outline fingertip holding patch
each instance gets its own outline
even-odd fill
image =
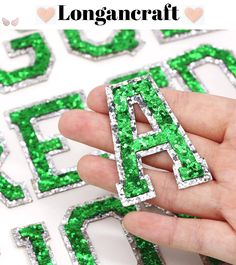
[[[101,85],[93,89],[89,94],[87,100],[87,104],[89,108],[95,111],[101,112],[106,113],[104,112],[108,112],[106,101],[105,92],[105,85]]]
[[[72,136],[74,132],[78,130],[78,126],[81,124],[76,121],[79,119],[80,110],[71,110],[62,114],[59,120],[58,126],[60,133],[66,137],[71,138],[71,134]]]

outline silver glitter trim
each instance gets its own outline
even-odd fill
[[[160,67],[168,83],[168,88],[173,90],[175,89],[174,87],[172,75],[169,74],[170,70],[168,66],[164,63],[160,62],[156,62],[156,63],[146,65],[142,67],[135,70],[135,69],[131,71],[126,72],[122,74],[117,75],[109,78],[109,79],[106,80],[106,84],[108,84],[113,80],[123,77],[128,75],[135,74],[141,71],[145,71],[149,72],[149,69],[157,67]],[[146,74],[142,75],[145,76]]]
[[[32,104],[27,105],[16,108],[6,112],[5,116],[10,129],[14,129],[20,142],[22,148],[28,163],[33,175],[32,182],[33,187],[36,195],[38,199],[50,196],[54,194],[62,192],[86,185],[84,181],[63,187],[53,189],[49,191],[45,192],[41,192],[38,186],[38,182],[40,178],[30,157],[27,145],[26,144],[17,125],[11,123],[10,116],[9,118],[10,113],[22,110],[22,109],[29,108],[36,105],[42,104],[74,94],[80,94],[81,99],[86,106],[86,98],[84,93],[81,89],[80,91],[76,91],[68,93],[53,97],[49,99],[39,101]],[[45,155],[49,166],[53,173],[53,174],[58,175],[67,173],[73,171],[77,171],[77,167],[69,167],[61,170],[57,170],[55,164],[53,160],[53,156],[69,151],[70,149],[67,143],[67,141],[63,136],[58,134],[45,138],[42,134],[37,122],[60,116],[65,112],[69,110],[65,109],[42,116],[38,118],[32,118],[31,123],[36,133],[38,140],[41,142],[47,141],[52,139],[59,138],[62,143],[63,148],[49,152]]]
[[[197,49],[200,45],[199,45],[195,47],[195,48],[187,50],[180,54],[174,57],[167,60],[149,65],[145,65],[144,67],[121,74],[115,76],[108,79],[107,79],[106,83],[108,84],[113,80],[130,74],[134,74],[140,71],[147,71],[151,68],[160,66],[169,84],[167,88],[175,90],[175,86],[173,82],[174,79],[176,78],[185,91],[191,91],[179,73],[168,65],[167,61],[183,55],[187,52]],[[188,68],[190,72],[193,76],[199,83],[202,86],[206,93],[210,93],[206,87],[199,77],[196,75],[195,70],[196,68],[208,63],[213,64],[219,66],[230,82],[235,88],[236,86],[236,79],[232,73],[231,73],[223,62],[222,60],[215,59],[211,57],[205,57],[204,59],[191,63],[188,67]],[[236,57],[233,51],[229,50],[232,54],[236,59]],[[217,48],[217,47],[210,45],[214,48],[226,50],[223,48]],[[205,44],[200,44],[203,45]]]
[[[155,191],[150,178],[148,175],[144,175],[143,170],[142,161],[142,157],[146,156],[166,150],[174,162],[173,168],[173,172],[176,178],[176,181],[179,189],[182,189],[197,185],[212,180],[212,177],[209,171],[205,160],[199,156],[195,148],[191,142],[176,118],[165,99],[160,92],[160,90],[150,75],[139,77],[113,85],[106,86],[107,103],[108,102],[110,120],[116,160],[118,173],[120,179],[116,186],[117,186],[117,190],[122,203],[125,206],[132,205],[156,197]],[[115,110],[113,95],[112,90],[117,88],[128,84],[137,82],[145,79],[149,81],[156,90],[157,95],[163,102],[167,110],[173,121],[178,128],[179,132],[184,138],[188,146],[192,152],[196,160],[196,161],[200,163],[204,171],[204,175],[203,177],[190,180],[187,181],[183,181],[179,173],[179,169],[182,165],[176,154],[169,144],[160,145],[145,151],[141,151],[137,153],[137,159],[139,170],[139,175],[140,179],[145,179],[147,182],[149,190],[146,194],[130,198],[126,198],[123,189],[123,185],[125,181],[125,177],[121,155],[120,144],[118,134],[117,124]],[[145,112],[144,113],[147,117],[149,121],[154,132],[160,130],[156,121],[152,116],[149,111],[145,103],[139,101],[140,97],[135,97],[135,102],[137,102]],[[135,124],[134,113],[131,117],[131,124]],[[149,135],[150,132],[146,133],[141,136]],[[133,128],[134,132],[134,136],[136,135],[134,126]],[[132,111],[130,109],[130,114]]]
[[[32,265],[39,265],[39,263],[38,263],[31,243],[30,240],[26,239],[22,239],[21,235],[19,234],[19,230],[23,228],[26,228],[32,225],[42,225],[44,232],[42,235],[42,236],[49,251],[49,255],[51,259],[53,265],[56,265],[56,262],[50,246],[48,241],[50,240],[50,236],[47,228],[45,222],[41,222],[39,223],[33,224],[22,227],[19,227],[12,229],[12,235],[18,247],[25,247],[29,258]]]
[[[202,59],[192,63],[186,66],[191,74],[199,83],[205,91],[206,93],[210,93],[206,87],[199,77],[196,75],[195,70],[196,68],[204,65],[209,63],[212,64],[217,65],[221,69],[228,79],[233,86],[236,87],[236,79],[233,74],[229,71],[227,67],[222,60],[213,58],[208,56]],[[203,45],[211,45],[213,48],[225,50],[224,48],[219,48],[214,46],[210,44],[201,44],[192,49],[189,49],[178,55],[172,58],[170,58],[164,63],[165,65],[165,69],[167,69],[167,73],[169,73],[169,78],[177,78],[177,79],[183,88],[187,91],[191,91],[186,83],[181,76],[181,75],[178,71],[171,68],[167,62],[170,60],[174,59],[177,57],[185,55],[185,54],[194,50],[198,48]],[[236,58],[235,53],[231,50],[226,50],[229,51]]]
[[[149,202],[143,202],[140,204],[140,208],[141,207],[143,211],[148,211],[148,212],[160,214],[170,216],[174,216],[171,212],[157,205],[153,204]]]
[[[114,154],[109,153],[101,150],[96,150],[92,152],[91,151],[91,155],[102,156],[103,155],[107,155],[108,157],[108,159],[113,160],[115,160],[115,158]]]
[[[175,34],[174,36],[166,38],[161,30],[153,30],[154,35],[155,35],[159,42],[160,43],[162,44],[171,42],[185,39],[201,35],[212,32],[214,30],[200,30],[197,29],[193,30],[189,31],[191,32]]]
[[[0,201],[1,201],[9,208],[15,207],[29,203],[33,202],[32,201],[32,199],[28,189],[27,188],[25,183],[18,183],[10,178],[8,175],[0,170],[0,175],[4,178],[10,183],[15,186],[20,185],[22,190],[23,190],[24,194],[25,197],[22,199],[12,201],[8,200],[0,191]],[[8,150],[6,142],[1,133],[0,134],[0,146],[2,146],[3,150],[2,154],[0,156],[0,168],[1,168],[5,160],[9,154],[9,150]]]
[[[40,34],[44,41],[50,51],[51,55],[49,65],[47,70],[45,74],[32,78],[16,83],[11,86],[5,86],[0,83],[0,93],[4,93],[3,94],[15,91],[16,90],[29,86],[45,81],[47,81],[50,75],[55,59],[55,58],[49,45],[48,44],[44,35],[42,32],[36,32]],[[29,63],[28,67],[33,65],[35,61],[35,53],[33,48],[29,48],[17,50],[12,50],[10,42],[13,40],[9,40],[11,41],[4,42],[4,45],[9,57],[13,58],[17,57],[21,55],[28,55],[30,59],[30,63]],[[29,34],[23,34],[25,35],[18,37],[21,38],[32,34],[35,32],[33,32]]]
[[[59,226],[59,230],[62,236],[64,242],[67,249],[73,265],[79,265],[71,244],[68,238],[64,229],[64,225],[66,225],[74,209],[87,205],[92,204],[99,201],[103,201],[110,198],[117,198],[117,196],[115,195],[109,195],[89,201],[83,204],[79,204],[75,206],[70,207],[66,212],[66,213],[63,218],[61,225]],[[84,237],[88,243],[90,250],[91,253],[97,265],[101,264],[99,261],[96,253],[92,243],[87,232],[88,225],[91,223],[102,220],[109,217],[112,217],[122,222],[123,217],[120,216],[112,211],[102,215],[99,215],[91,219],[86,220],[86,221],[83,225],[82,230]],[[125,234],[134,254],[137,261],[137,265],[143,265],[143,262],[142,262],[140,253],[135,243],[134,237],[123,228]],[[156,252],[158,256],[162,262],[162,265],[166,264],[162,256],[159,248],[157,245],[153,244],[155,248]],[[142,209],[138,205],[135,206],[138,212]]]
[[[94,61],[98,61],[109,58],[115,57],[121,55],[128,54],[132,56],[136,55],[136,54],[142,47],[145,43],[141,38],[139,33],[136,29],[135,32],[135,38],[139,43],[139,45],[131,51],[127,50],[121,52],[109,54],[105,56],[102,56],[94,57],[89,54],[85,54],[78,51],[73,50],[70,45],[68,39],[65,34],[63,30],[61,31],[59,31],[62,38],[68,51],[69,52],[73,54],[78,55],[90,60]],[[79,30],[80,34],[82,40],[85,41],[89,42],[94,45],[102,45],[107,43],[111,41],[116,33],[120,31],[121,30],[113,30],[113,32],[103,41],[95,41],[87,37],[85,32],[83,30]]]

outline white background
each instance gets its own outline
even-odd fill
[[[0,264],[15,264],[20,265],[29,264],[25,249],[17,249],[9,231],[13,228],[41,221],[45,221],[51,236],[50,243],[58,265],[64,265],[71,264],[68,254],[58,230],[59,225],[68,207],[93,199],[106,194],[103,190],[91,186],[87,186],[39,200],[35,196],[30,181],[32,176],[21,148],[14,131],[9,129],[3,115],[5,111],[51,97],[79,89],[83,89],[88,94],[91,89],[101,84],[108,78],[121,73],[136,69],[148,64],[165,60],[202,43],[207,43],[236,51],[236,31],[217,31],[204,35],[167,44],[160,44],[151,30],[141,31],[141,37],[146,43],[134,57],[127,55],[112,58],[97,62],[90,61],[81,57],[68,53],[58,31],[54,30],[43,31],[52,49],[56,59],[49,81],[4,95],[0,95],[0,128],[4,135],[10,150],[10,154],[2,168],[10,177],[17,181],[26,181],[28,187],[34,200],[31,204],[11,209],[0,203],[1,218],[0,233],[1,237],[0,242]],[[136,261],[117,221],[113,220],[105,220],[90,225],[89,233],[102,265],[135,265]],[[218,67],[211,65],[206,65],[197,69],[197,73],[211,93],[236,98],[236,91]],[[75,165],[81,156],[92,151],[92,148],[70,142],[71,151],[67,153],[58,155],[54,159],[58,168]],[[195,265],[202,264],[198,255],[161,248],[167,264],[178,265]],[[29,61],[27,56],[23,56],[13,59],[9,59],[1,43],[0,48],[0,69],[9,70],[25,66]],[[57,133],[57,118],[39,123],[45,136]],[[107,37],[110,31],[91,31],[87,31],[87,36],[96,40],[102,40]],[[0,41],[4,41],[23,35],[15,31],[1,31]]]
[[[114,21],[110,22],[105,25],[106,29],[123,28],[140,28],[144,29],[157,28],[195,28],[224,29],[226,28],[231,29],[235,28],[235,12],[236,4],[235,0],[218,1],[212,0],[180,0],[160,0],[136,1],[134,6],[132,1],[121,0],[117,1],[103,0],[98,1],[94,0],[79,1],[63,0],[56,0],[52,1],[44,0],[36,0],[32,1],[26,0],[17,1],[13,0],[2,1],[0,5],[0,18],[3,17],[10,20],[14,20],[15,18],[19,18],[19,23],[17,27],[30,29],[35,28],[55,28],[53,29],[71,27],[87,29],[98,28],[93,22],[84,21],[75,21],[71,20],[67,21],[58,21],[58,5],[66,5],[65,12],[66,17],[75,9],[100,9],[104,7],[108,9],[158,9],[163,10],[164,6],[168,3],[178,7],[180,18],[178,21],[169,20],[155,21],[150,20],[146,21]],[[204,16],[195,23],[193,23],[185,16],[184,11],[186,7],[197,8],[199,7],[204,9]],[[53,7],[56,12],[56,16],[51,19],[48,23],[44,23],[37,15],[37,9],[42,7],[44,8]],[[0,22],[0,28],[5,28],[5,26]]]

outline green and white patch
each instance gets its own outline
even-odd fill
[[[188,38],[189,38],[211,32],[208,30],[190,29],[165,29],[161,30],[153,30],[154,33],[160,43],[168,43],[174,41],[182,40]]]
[[[38,123],[43,120],[59,116],[66,111],[76,109],[85,109],[85,97],[83,92],[71,92],[73,93],[66,94],[23,107],[12,110],[8,112],[7,117],[10,128],[15,129],[28,162],[33,174],[33,181],[32,181],[34,189],[38,198],[41,198],[84,185],[84,183],[80,178],[77,172],[77,167],[62,169],[64,170],[57,170],[53,162],[52,157],[53,156],[69,150],[65,138],[60,135],[54,136],[55,137],[44,138],[39,129]]]
[[[84,204],[69,208],[64,217],[60,230],[66,246],[69,252],[73,264],[86,265],[88,264],[93,265],[100,264],[91,241],[87,233],[88,224],[110,217],[112,217],[122,222],[123,217],[130,212],[139,210],[138,206],[134,206],[124,207],[118,198],[107,196]],[[137,265],[166,265],[157,246],[140,238],[133,236],[125,231],[124,231],[137,260]]]
[[[27,226],[13,229],[12,232],[14,238],[18,247],[25,247],[31,263],[33,265],[56,265],[56,263],[50,247],[48,242],[50,239],[49,233],[46,226],[44,222],[40,223],[34,224]]]
[[[50,74],[54,61],[54,57],[51,50],[48,45],[43,34],[38,32],[33,32],[22,37],[14,39],[10,41],[5,43],[5,46],[9,57],[13,58],[22,55],[27,54],[30,58],[30,62],[29,66],[24,67],[11,71],[7,71],[0,69],[0,93],[6,93],[26,87],[47,80]]]
[[[124,206],[132,205],[155,197],[156,195],[149,176],[144,174],[142,163],[142,157],[165,151],[167,151],[173,162],[173,170],[179,190],[185,188],[203,183],[212,180],[212,178],[205,160],[201,158],[187,136],[165,100],[151,76],[147,75],[112,85],[107,86],[106,90],[109,113],[119,179],[117,186],[117,190],[120,198]],[[152,131],[138,136],[135,118],[134,108],[134,104],[138,104],[152,127]]]
[[[170,76],[169,71],[163,63],[153,63],[155,64],[147,65],[139,69],[124,73],[108,79],[106,83],[113,84],[114,84],[129,80],[130,79],[147,75],[150,75],[156,83],[159,88],[169,88],[174,89],[172,84],[172,80],[168,77]]]
[[[32,202],[32,200],[29,192],[24,183],[18,183],[9,177],[6,173],[1,170],[0,171],[0,199],[6,206],[10,208],[25,204]],[[2,165],[9,154],[9,149],[8,151],[7,146],[4,138],[0,135],[0,167],[2,167]]]
[[[209,44],[203,44],[192,50],[187,51],[180,55],[167,61],[167,67],[169,67],[170,73],[173,78],[177,77],[180,81],[182,85],[182,87],[193,92],[206,93],[208,92],[206,88],[202,83],[197,77],[194,71],[194,69],[200,66],[208,63],[218,65],[226,75],[232,84],[236,87],[236,57],[232,51],[223,49],[217,48]]]
[[[65,30],[61,33],[66,44],[68,50],[74,54],[79,55],[88,59],[94,60],[98,60],[116,56],[124,54],[129,54],[134,55],[140,47],[144,44],[141,40],[137,31],[133,30],[122,30],[114,31],[105,41],[99,42],[94,41],[87,38],[84,31],[78,30]]]

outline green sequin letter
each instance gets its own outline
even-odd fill
[[[76,30],[64,30],[64,34],[67,41],[69,48],[74,52],[83,55],[88,58],[100,59],[101,58],[122,53],[127,52],[132,52],[140,45],[140,41],[136,37],[136,30],[121,30],[116,33],[110,40],[104,43],[100,44],[96,44],[89,41],[83,40],[82,36],[80,31]]]
[[[13,207],[17,206],[31,202],[31,198],[27,189],[22,185],[18,184],[9,178],[4,172],[0,171],[0,200],[8,207]],[[7,156],[8,155],[8,151],[4,139],[0,137],[0,166],[1,168],[2,164]]]
[[[160,93],[156,84],[150,76],[145,76],[136,78],[113,85],[108,86],[106,90],[107,94],[113,137],[115,147],[116,159],[120,181],[117,185],[117,190],[122,202],[126,206],[155,197],[155,193],[149,177],[143,173],[141,157],[167,150],[174,163],[173,168],[177,183],[179,188],[184,188],[202,183],[212,179],[207,167],[205,160],[199,156],[171,111],[163,97]],[[142,136],[138,136],[133,107],[136,102],[140,106],[152,127],[152,131]]]
[[[236,59],[232,52],[227,50],[216,48],[210,45],[200,45],[200,46],[173,59],[168,60],[167,64],[168,63],[171,69],[176,71],[182,79],[186,88],[194,92],[205,93],[208,91],[204,87],[198,80],[193,71],[189,68],[191,64],[203,62],[204,59],[206,63],[208,62],[212,63],[219,64],[219,62],[223,63],[227,71],[227,76],[235,80],[236,78]],[[226,72],[225,68],[223,72]]]
[[[172,37],[184,35],[188,33],[191,33],[191,30],[172,30],[166,29],[168,30],[160,30],[162,34],[164,39],[172,38]]]
[[[14,70],[10,72],[5,71],[0,69],[0,92],[5,93],[33,84],[46,80],[47,80],[51,67],[53,63],[53,56],[48,46],[45,41],[43,36],[39,33],[32,33],[32,34],[19,38],[10,41],[7,46],[10,57],[26,54],[30,55],[32,61],[30,66]]]
[[[99,200],[76,207],[66,213],[66,218],[61,227],[61,231],[67,247],[69,251],[73,261],[77,262],[74,264],[87,265],[93,265],[97,264],[96,255],[91,250],[91,246],[87,240],[86,227],[86,222],[89,221],[90,222],[100,220],[111,216],[115,217],[120,220],[128,213],[136,210],[136,206],[123,207],[119,199],[112,197],[108,197]],[[132,237],[129,235],[130,238],[129,241],[133,247],[132,248],[137,254],[138,264],[149,265],[149,264],[156,265],[164,265],[161,255],[157,252],[156,246],[151,243],[136,237]]]
[[[153,66],[145,67],[143,68],[128,74],[124,74],[110,80],[109,81],[110,84],[114,84],[122,82],[127,80],[132,79],[136,77],[140,77],[149,74],[153,79],[156,83],[159,88],[163,88],[168,87],[169,83],[169,82],[166,75],[164,71],[160,65],[151,65]]]
[[[51,250],[47,242],[50,238],[47,230],[44,224],[42,223],[38,223],[40,224],[34,224],[26,227],[14,229],[12,232],[17,244],[17,246],[21,247],[22,246],[26,247],[29,256],[32,264],[43,265],[54,265],[56,264],[54,260],[52,255]]]
[[[75,168],[74,170],[69,169],[62,173],[56,174],[55,170],[49,164],[47,157],[53,152],[58,152],[64,150],[64,148],[60,138],[53,138],[45,140],[39,140],[37,131],[34,130],[37,123],[37,119],[40,119],[54,116],[59,115],[62,111],[76,109],[84,109],[85,105],[82,94],[78,93],[70,93],[70,94],[58,97],[54,99],[43,101],[43,102],[20,109],[15,110],[9,114],[12,127],[19,131],[23,140],[22,145],[25,151],[27,146],[26,154],[30,164],[30,166],[34,174],[33,185],[39,198],[47,196],[79,186],[82,182]]]

